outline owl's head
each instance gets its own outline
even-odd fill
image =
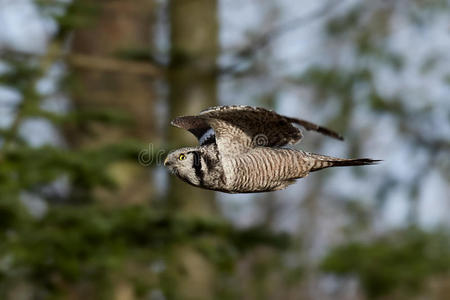
[[[199,149],[195,148],[188,147],[186,148],[182,148],[175,150],[168,154],[164,162],[164,166],[166,166],[170,172],[186,182],[196,186],[200,186],[203,179],[203,175],[201,159],[201,153]]]

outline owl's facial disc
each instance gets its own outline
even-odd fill
[[[192,148],[182,148],[169,153],[164,163],[170,172],[186,182],[191,184],[197,186],[201,185],[203,180],[203,173],[201,170],[201,164],[200,153],[198,149]]]

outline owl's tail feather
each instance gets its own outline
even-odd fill
[[[313,166],[310,171],[311,172],[330,167],[356,166],[371,165],[373,165],[378,163],[382,160],[377,160],[365,158],[357,159],[343,159],[330,157],[319,155],[318,154],[314,162]],[[314,154],[313,157],[315,156]]]

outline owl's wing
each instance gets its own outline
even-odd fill
[[[203,118],[196,116],[181,116],[183,117],[178,117],[171,121],[171,125],[180,128],[187,130],[197,137],[200,145],[204,145],[216,142],[215,141],[215,133],[211,126],[208,123],[205,118]]]
[[[285,118],[272,111],[261,108],[246,106],[220,106],[210,108],[201,112],[198,116],[221,121],[240,130],[239,134],[244,135],[257,146],[278,147],[288,144],[294,144],[301,140],[302,136],[301,131],[295,127]]]
[[[215,141],[219,146],[219,138],[223,143],[245,152],[245,148],[258,146],[277,147],[297,143],[302,137],[300,130],[291,124],[293,123],[298,124],[304,127],[308,130],[314,130],[338,139],[342,139],[338,134],[330,130],[312,123],[302,120],[283,116],[267,109],[247,106],[218,106],[204,110],[197,116],[185,116],[174,119],[171,124],[177,127],[185,129],[195,134],[201,146]]]
[[[195,135],[199,141],[200,145],[205,145],[211,143],[216,143],[220,152],[224,155],[231,155],[245,152],[252,147],[252,137],[235,125],[223,120],[204,116],[182,116],[174,119],[171,123],[172,125],[189,131]]]
[[[327,128],[308,121],[300,119],[295,118],[285,117],[289,122],[297,124],[309,131],[315,131],[322,134],[342,141],[344,140],[343,136],[332,130]]]
[[[185,129],[189,131],[196,136],[201,146],[216,141],[217,130],[212,125],[213,122],[216,126],[226,127],[231,132],[235,132],[234,128],[239,129],[239,136],[245,136],[251,140],[255,139],[256,145],[263,146],[274,147],[289,144],[294,144],[299,141],[302,137],[301,131],[295,127],[285,118],[271,111],[264,109],[245,106],[221,106],[202,111],[198,116],[183,116],[175,119],[170,123],[174,126]],[[209,120],[221,120],[220,125],[216,122],[208,121]]]
[[[257,135],[265,135],[268,140],[267,146],[271,147],[297,143],[302,137],[301,132],[291,124],[297,124],[303,127],[307,130],[312,130],[339,140],[343,140],[342,136],[335,132],[329,129],[302,119],[293,118],[280,115],[273,111],[258,107],[244,106],[236,106],[218,106],[209,108],[201,112],[199,116],[205,116],[220,119],[234,124],[246,132],[253,137]]]

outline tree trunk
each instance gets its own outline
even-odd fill
[[[73,37],[72,50],[69,60],[72,65],[77,80],[82,88],[74,94],[73,101],[77,110],[105,110],[123,112],[132,120],[131,126],[124,126],[96,125],[88,128],[94,135],[88,134],[81,127],[67,128],[68,140],[75,147],[88,147],[110,143],[115,143],[125,139],[137,139],[150,142],[155,136],[154,107],[156,98],[152,84],[153,78],[145,72],[145,67],[137,68],[138,63],[118,58],[118,53],[147,50],[150,55],[152,42],[151,31],[155,13],[154,1],[139,0],[131,1],[102,1],[96,2],[99,10],[98,15],[94,16],[92,26],[76,30]],[[109,202],[126,203],[140,203],[148,201],[152,191],[149,171],[139,166],[136,158],[136,163],[117,163],[110,170],[111,174],[120,187],[113,193],[106,191],[99,191],[100,195]]]
[[[217,104],[217,82],[215,74],[217,54],[219,50],[218,39],[217,0],[171,0],[169,8],[171,32],[170,36],[171,44],[171,62],[168,76],[169,80],[169,116],[171,120],[177,116],[189,114],[197,114],[200,110]],[[178,267],[185,270],[185,274],[178,277],[179,293],[186,299],[213,299],[214,269],[198,252],[189,247],[184,247],[176,252]],[[182,212],[193,215],[210,215],[214,213],[214,192],[192,187],[171,175],[169,183],[168,207],[171,212]],[[188,132],[177,128],[170,128],[168,134],[168,140],[177,146],[192,146],[198,144],[197,140]]]
[[[197,114],[200,110],[217,104],[217,82],[215,74],[216,62],[218,51],[218,36],[217,5],[216,1],[208,0],[174,0],[170,2],[171,50],[171,62],[169,74],[169,116],[171,120],[177,116],[189,114]],[[214,209],[214,192],[194,188],[171,176],[169,197],[170,205],[195,214],[210,214]],[[179,146],[198,145],[197,140],[189,132],[176,128],[170,128],[168,138],[171,143],[175,143]]]

